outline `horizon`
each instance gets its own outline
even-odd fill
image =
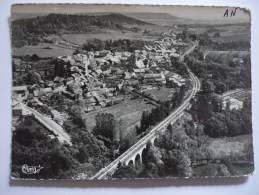
[[[227,8],[229,10],[229,14],[235,8],[231,7],[215,7],[210,6],[206,7],[198,6],[167,6],[133,5],[109,5],[87,4],[84,5],[80,4],[39,4],[35,5],[29,4],[13,4],[11,10],[13,20],[29,18],[51,14],[63,14],[80,15],[109,14],[114,13],[127,15],[128,14],[167,14],[173,17],[188,19],[194,21],[216,21],[226,23],[235,23],[250,22],[250,12],[244,8],[239,8],[237,9],[235,17],[227,17],[227,18],[223,16]],[[139,17],[130,16],[129,17],[137,18]]]

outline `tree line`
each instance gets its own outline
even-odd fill
[[[92,39],[94,40],[90,40],[83,44],[82,49],[88,51],[100,51],[104,50],[117,51],[125,51],[134,52],[135,50],[139,50],[143,49],[144,45],[145,45],[145,41],[141,40],[120,39],[114,40],[106,40]]]
[[[179,90],[174,93],[171,99],[172,100],[161,102],[160,103],[158,107],[152,109],[151,112],[145,111],[143,111],[140,122],[140,126],[137,126],[136,128],[137,134],[140,134],[147,131],[147,129],[164,119],[176,108],[182,103],[185,93],[186,88],[187,87],[183,86],[179,88]]]

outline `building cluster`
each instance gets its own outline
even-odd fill
[[[229,110],[239,110],[243,108],[243,102],[235,98],[229,97],[227,97],[223,99],[222,104],[222,109],[224,110],[228,109]]]
[[[54,80],[46,79],[44,76],[48,70],[48,66],[38,65],[36,71],[32,71],[31,76],[35,82],[31,85],[14,87],[13,92],[21,101],[25,100],[36,109],[39,107],[43,107],[54,94],[59,94],[74,101],[80,101],[84,103],[82,108],[85,113],[105,107],[120,103],[126,97],[120,92],[136,91],[141,94],[144,90],[156,86],[166,85],[172,87],[180,87],[186,84],[186,79],[179,75],[166,69],[171,65],[170,57],[180,58],[180,49],[186,45],[177,39],[175,34],[171,33],[167,35],[164,34],[159,40],[146,44],[142,50],[136,50],[132,52],[125,51],[121,52],[112,52],[108,50],[84,52],[71,55],[59,56],[51,69],[54,70]],[[67,114],[61,113],[54,109],[50,109],[48,113],[56,122],[62,125],[67,118]],[[23,64],[19,60],[18,70],[23,72],[27,70],[20,70]],[[32,69],[32,65],[26,68]]]

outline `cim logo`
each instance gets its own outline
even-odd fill
[[[22,167],[22,171],[24,174],[28,174],[28,175],[33,174],[37,174],[41,171],[40,170],[44,168],[45,167],[41,167],[41,165],[35,166],[29,166],[26,164],[25,163]]]

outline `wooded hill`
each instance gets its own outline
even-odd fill
[[[31,45],[36,44],[46,35],[55,34],[65,32],[77,32],[81,33],[88,32],[94,32],[98,29],[110,29],[119,30],[128,29],[127,25],[151,25],[149,23],[139,20],[120,14],[110,13],[112,14],[100,15],[77,15],[55,14],[51,14],[44,16],[39,16],[35,18],[21,19],[13,21],[11,25],[12,29],[12,42],[14,46],[22,46],[27,44]]]

